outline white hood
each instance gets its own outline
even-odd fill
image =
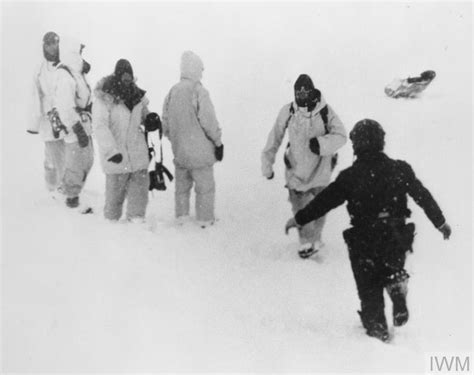
[[[199,81],[202,79],[202,75],[204,68],[203,62],[200,57],[191,51],[185,51],[181,58],[181,78],[185,78],[190,79],[194,81]]]
[[[81,55],[82,44],[78,41],[74,39],[66,38],[62,38],[59,43],[60,59],[61,64],[66,66],[75,73],[81,73],[83,68],[83,59]]]

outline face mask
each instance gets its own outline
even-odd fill
[[[52,62],[56,63],[59,62],[59,48],[57,44],[54,48],[52,44],[43,44],[43,53],[46,60]]]
[[[319,97],[316,89],[306,89],[303,85],[300,89],[295,91],[295,98],[296,104],[300,107],[307,108],[308,111],[312,111],[316,106],[319,101]]]
[[[314,89],[310,92],[307,103],[307,108],[309,112],[313,111],[317,105],[320,100],[320,95],[318,95],[318,91]]]
[[[304,86],[299,89],[300,90],[295,90],[295,100],[298,106],[301,107],[307,107],[309,100],[309,98],[310,90],[306,90]]]

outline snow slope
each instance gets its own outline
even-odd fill
[[[176,3],[77,3],[2,3],[2,348],[1,367],[4,372],[374,372],[424,372],[433,353],[465,355],[472,351],[471,159],[472,4],[420,3]],[[41,36],[48,30],[78,37],[86,44],[84,56],[92,65],[91,83],[111,72],[118,57],[131,60],[140,85],[148,92],[152,109],[160,113],[165,94],[178,79],[180,53],[191,48],[205,61],[204,84],[209,90],[224,132],[225,162],[216,166],[218,224],[203,231],[191,222],[179,227],[173,222],[173,185],[151,198],[146,225],[106,223],[102,217],[104,179],[97,157],[83,197],[96,208],[96,215],[77,215],[50,198],[43,187],[43,146],[37,137],[26,135],[31,74],[40,54]],[[292,99],[292,86],[299,73],[308,73],[350,130],[355,122],[365,117],[377,119],[387,130],[387,154],[408,161],[440,204],[453,229],[452,240],[445,242],[414,202],[410,202],[417,228],[415,252],[408,258],[410,323],[396,330],[393,342],[387,345],[364,335],[357,315],[358,299],[341,231],[349,225],[344,206],[329,213],[324,236],[326,246],[319,257],[304,262],[296,256],[297,234],[283,235],[283,225],[290,216],[280,151],[277,158],[276,178],[269,182],[260,175],[260,153],[280,107]],[[436,70],[438,76],[418,100],[388,99],[382,88],[394,78],[417,74],[426,69]],[[341,150],[338,170],[349,166],[353,157],[349,143]],[[166,165],[173,166],[169,143],[164,141]]]

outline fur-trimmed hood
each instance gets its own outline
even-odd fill
[[[94,90],[94,94],[98,99],[102,100],[107,103],[112,103],[117,104],[123,102],[131,111],[136,104],[137,104],[142,100],[146,93],[146,91],[141,89],[133,82],[133,88],[131,94],[129,98],[124,98],[121,94],[119,88],[117,84],[117,80],[116,76],[112,74],[101,79],[97,84]]]

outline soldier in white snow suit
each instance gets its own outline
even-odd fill
[[[114,73],[100,80],[95,90],[95,98],[93,109],[93,118],[94,132],[99,148],[102,169],[106,175],[106,185],[104,215],[107,220],[115,221],[121,218],[124,201],[127,200],[127,211],[126,216],[129,221],[142,222],[145,218],[148,197],[149,177],[148,172],[149,158],[148,149],[142,124],[149,112],[148,107],[149,102],[144,91],[136,85],[132,66],[128,60],[120,59],[116,64]]]
[[[57,81],[57,67],[59,63],[59,36],[53,32],[47,32],[43,38],[43,51],[44,59],[34,76],[33,105],[32,112],[34,117],[32,123],[28,124],[27,132],[31,134],[39,134],[43,140],[45,145],[45,157],[44,162],[45,180],[48,191],[55,192],[61,185],[64,173],[65,157],[65,151],[64,132],[53,135],[52,125],[50,121],[49,114],[53,108],[53,102]]]
[[[55,118],[64,128],[60,133],[64,132],[65,150],[65,170],[62,183],[63,192],[66,196],[66,205],[71,208],[79,207],[79,196],[82,190],[89,172],[92,167],[94,157],[91,136],[91,90],[85,75],[90,71],[90,65],[83,59],[81,53],[85,46],[74,40],[61,40],[60,51],[61,62],[58,66],[57,84],[54,97]]]
[[[215,200],[215,186],[213,166],[215,162],[223,159],[223,145],[221,139],[221,130],[208,92],[203,86],[201,82],[204,67],[200,57],[190,51],[185,51],[181,59],[181,81],[173,86],[165,99],[162,118],[164,135],[169,138],[174,155],[175,173],[175,215],[179,221],[190,215],[190,192],[193,185],[195,185],[196,198],[196,217],[202,228],[211,225],[215,220],[214,206]]]
[[[288,130],[289,142],[284,155],[286,170],[286,186],[289,191],[289,199],[294,214],[301,209],[322,191],[329,183],[335,163],[337,150],[345,144],[347,138],[344,126],[334,111],[326,102],[320,91],[314,87],[312,80],[307,74],[301,74],[294,84],[295,101],[284,106],[280,111],[268,138],[262,154],[262,175],[271,180],[274,175],[273,166],[277,152],[283,140],[286,130]],[[298,229],[301,247],[298,253],[302,258],[306,258],[317,252],[322,245],[321,234],[324,223],[324,216]]]
[[[343,233],[349,251],[349,255],[361,305],[360,317],[367,334],[387,342],[389,336],[385,314],[384,288],[392,301],[393,308],[392,313],[394,326],[402,326],[408,321],[409,315],[406,301],[408,274],[404,268],[406,252],[412,249],[415,227],[413,223],[406,223],[412,212],[407,208],[407,195],[411,196],[424,211],[432,223],[443,235],[444,239],[449,239],[451,230],[440,208],[430,193],[416,176],[409,164],[403,161],[391,159],[383,152],[385,133],[380,124],[373,120],[365,119],[356,124],[350,134],[353,145],[354,154],[357,158],[353,165],[340,173],[336,180],[325,189],[305,207],[296,213],[295,217],[289,220],[286,225],[286,231],[293,227],[300,227],[321,217],[331,210],[346,202],[352,226]]]

